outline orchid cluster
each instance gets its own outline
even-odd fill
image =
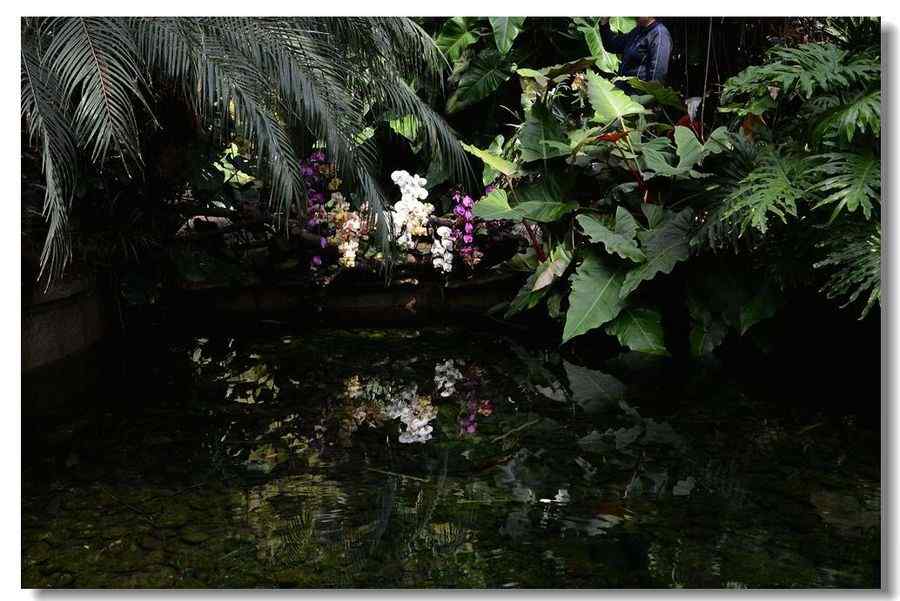
[[[477,416],[480,415],[487,417],[493,413],[493,403],[489,400],[477,400],[473,398],[469,398],[465,404],[465,410],[461,415],[459,421],[459,428],[460,434],[474,434],[477,429]]]
[[[333,202],[335,195],[343,199],[338,191],[342,183],[340,178],[336,177],[336,170],[334,165],[326,161],[325,152],[317,151],[311,154],[309,158],[300,164],[300,170],[307,192],[307,214],[306,229],[311,232],[318,233],[322,236],[321,240],[323,249],[326,245],[325,228],[329,223],[329,218],[326,208],[326,195],[330,195]],[[313,268],[321,266],[323,258],[319,255],[315,255],[311,261]]]
[[[389,418],[399,418],[405,428],[400,434],[398,439],[400,443],[408,443],[425,442],[431,439],[433,430],[430,421],[437,417],[437,409],[431,402],[429,397],[417,394],[417,385],[413,384],[402,388],[389,405],[386,412]]]
[[[335,166],[327,162],[324,152],[316,151],[305,161],[301,162],[300,170],[308,192],[306,229],[311,232],[319,234],[322,248],[326,247],[329,243],[338,247],[339,254],[338,263],[343,267],[355,267],[361,239],[367,239],[368,231],[364,205],[359,211],[352,211],[350,204],[340,191],[342,180],[336,176]],[[323,263],[322,256],[316,255],[311,260],[312,268],[319,268]]]
[[[435,269],[443,271],[445,273],[451,272],[452,268],[453,258],[452,251],[454,243],[451,229],[446,226],[439,226],[436,231],[438,238],[434,240],[431,248],[432,262]]]
[[[350,205],[340,192],[334,192],[329,203],[328,223],[334,228],[334,234],[327,240],[338,247],[339,253],[338,263],[344,267],[351,268],[356,265],[356,257],[361,238],[366,238],[368,234],[367,224],[358,212],[350,210]]]
[[[441,363],[436,363],[434,371],[434,380],[435,392],[440,396],[445,398],[454,394],[456,384],[463,379],[463,373],[457,368],[453,359],[449,359]]]
[[[372,427],[380,426],[386,419],[399,419],[403,427],[399,436],[399,442],[404,444],[429,441],[432,437],[433,427],[429,424],[437,415],[437,408],[432,404],[429,395],[419,395],[416,383],[399,385],[392,382],[384,383],[377,379],[370,380],[363,388],[357,375],[345,381],[345,395],[354,404],[363,401],[352,410],[350,427],[351,432],[364,423]]]
[[[458,393],[461,398],[462,406],[458,420],[459,434],[463,435],[474,434],[477,430],[477,422],[478,416],[490,416],[493,412],[493,405],[491,401],[479,398],[480,370],[475,366],[469,366],[465,371],[465,375],[457,380]]]
[[[423,186],[428,182],[423,178],[415,174],[411,175],[407,171],[399,170],[391,173],[391,179],[401,190],[401,200],[395,203],[392,213],[392,218],[395,238],[400,246],[410,250],[415,248],[414,237],[427,235],[428,220],[434,209],[433,204],[420,202],[428,197],[428,191]]]
[[[469,196],[456,191],[453,196],[454,207],[453,212],[455,219],[453,230],[453,238],[458,242],[459,253],[462,257],[465,264],[472,268],[479,263],[483,255],[475,244],[474,231],[475,233],[474,217],[472,210],[474,206],[474,200]]]

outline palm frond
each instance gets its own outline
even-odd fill
[[[38,51],[28,38],[23,38],[21,73],[22,86],[21,109],[26,121],[27,136],[29,141],[40,146],[42,153],[42,167],[45,178],[45,191],[43,215],[48,224],[48,231],[41,254],[39,280],[46,272],[49,282],[62,273],[71,258],[68,227],[68,211],[78,178],[78,154],[75,142],[71,134],[71,124],[64,112],[58,84],[51,73],[42,65]]]
[[[149,109],[150,93],[162,86],[176,86],[194,109],[206,130],[224,136],[234,130],[246,136],[257,151],[263,170],[270,174],[271,202],[285,219],[294,207],[304,212],[306,195],[294,144],[299,137],[309,137],[312,144],[323,143],[343,179],[357,188],[374,213],[387,243],[390,225],[387,197],[378,184],[379,157],[374,142],[360,143],[360,135],[386,114],[413,115],[418,121],[429,151],[446,165],[451,174],[459,179],[472,176],[467,158],[446,123],[416,93],[417,85],[437,87],[446,64],[434,42],[413,20],[400,18],[319,18],[307,17],[275,18],[211,17],[207,18],[59,18],[42,21],[34,36],[49,46],[40,63],[59,79],[61,113],[71,113],[72,137],[99,167],[110,156],[119,156],[128,167],[141,167],[138,110]]]
[[[143,70],[138,61],[132,33],[124,19],[100,17],[62,17],[50,20],[45,25],[50,42],[43,60],[48,69],[56,76],[66,102],[74,105],[73,119],[75,137],[80,146],[90,149],[92,162],[101,163],[114,151],[126,163],[141,164],[140,135],[135,114],[135,100],[150,110],[143,91]]]

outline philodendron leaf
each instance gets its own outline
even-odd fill
[[[714,316],[710,306],[710,299],[704,295],[696,293],[690,289],[686,300],[693,324],[689,336],[689,344],[691,356],[700,357],[711,353],[723,342],[728,330],[728,326],[721,318]],[[725,282],[726,287],[730,282]]]
[[[613,85],[610,81],[591,71],[586,72],[588,99],[595,112],[594,119],[601,123],[608,124],[631,114],[642,114],[648,112],[642,105],[634,101],[624,92]]]
[[[713,131],[709,136],[703,146],[705,156],[712,154],[716,154],[733,149],[733,144],[732,135],[725,126],[720,126]]]
[[[628,33],[637,26],[637,22],[635,17],[610,17],[608,24],[611,30],[618,33]]]
[[[754,325],[759,322],[774,316],[777,311],[779,305],[777,296],[769,286],[764,285],[752,295],[749,301],[742,305],[739,312],[740,332],[743,336]]]
[[[689,340],[690,351],[692,356],[699,357],[712,353],[721,343],[724,339],[727,332],[727,327],[721,321],[714,319],[694,323],[690,331]]]
[[[544,160],[569,154],[569,149],[565,134],[561,126],[542,103],[534,103],[527,113],[527,117],[518,134],[522,162],[528,162],[538,160]]]
[[[578,208],[578,204],[573,202],[552,202],[530,201],[521,203],[513,207],[509,207],[507,194],[503,189],[496,189],[477,202],[473,210],[474,216],[487,220],[516,220],[527,219],[547,223],[555,221],[564,215]]]
[[[659,273],[669,274],[677,263],[688,258],[689,254],[689,232],[691,227],[693,215],[691,209],[685,209],[673,216],[669,215],[660,225],[648,231],[643,231],[638,234],[642,249],[647,258],[646,262],[640,264],[629,271],[625,276],[620,292],[620,298],[623,299],[636,289],[641,282],[652,279]]]
[[[577,28],[582,32],[592,58],[595,60],[596,67],[602,71],[613,74],[617,73],[619,69],[619,58],[614,54],[607,52],[603,44],[598,29],[594,26],[584,25]]]
[[[515,66],[508,64],[504,56],[494,49],[487,49],[481,51],[472,61],[461,77],[457,89],[448,101],[446,109],[448,113],[454,113],[489,96],[511,77]]]
[[[527,201],[519,204],[513,207],[513,211],[522,218],[544,223],[550,223],[577,209],[580,206],[575,202],[551,202]]]
[[[662,153],[645,150],[644,158],[647,169],[658,175],[669,177],[673,177],[690,173],[695,165],[703,158],[702,146],[695,133],[689,128],[676,125],[674,135],[678,160],[677,166],[670,165],[665,159]]]
[[[502,134],[498,134],[486,150],[487,153],[494,155],[498,157],[502,157],[502,150],[504,142],[504,137]],[[486,186],[490,184],[498,175],[499,171],[485,163],[483,171],[483,184]]]
[[[466,17],[454,17],[445,21],[435,41],[435,43],[451,63],[459,59],[463,51],[478,40],[477,36],[474,32],[474,20]]]
[[[673,167],[666,161],[662,153],[650,148],[644,148],[644,160],[648,169],[658,175],[673,177],[685,175],[692,177],[701,177],[699,173],[694,171],[694,167],[708,155],[722,152],[732,147],[730,136],[723,126],[713,131],[706,143],[701,144],[693,130],[682,126],[676,126],[674,134],[678,164]]]
[[[525,20],[525,17],[488,17],[493,31],[496,46],[500,53],[505,54],[509,52],[515,39],[518,35]]]
[[[538,266],[536,273],[536,277],[533,289],[536,290],[550,285],[558,278],[562,276],[570,264],[572,257],[571,253],[563,247],[558,245],[551,251],[551,255],[548,260]]]
[[[475,205],[473,209],[474,216],[486,220],[511,219],[519,219],[519,215],[515,214],[509,205],[507,195],[505,191],[501,189],[496,189],[479,200]]]
[[[489,151],[480,149],[474,146],[463,143],[461,143],[463,148],[468,152],[481,159],[486,165],[499,172],[509,177],[516,177],[519,173],[519,169],[517,165]]]
[[[656,81],[644,81],[634,76],[621,78],[628,83],[630,87],[637,91],[651,95],[659,104],[671,107],[680,110],[684,108],[684,103],[679,92]]]
[[[616,336],[620,343],[632,350],[644,353],[659,355],[669,355],[665,346],[661,320],[661,316],[658,311],[644,308],[630,308],[624,310],[612,321],[605,325],[605,330],[610,334]]]
[[[508,318],[522,311],[535,307],[546,295],[550,288],[546,287],[540,288],[536,290],[534,288],[537,273],[533,273],[527,280],[516,296],[510,303],[505,315]]]
[[[579,215],[576,219],[584,231],[590,238],[592,242],[603,244],[607,252],[616,254],[623,258],[639,263],[646,260],[646,256],[638,247],[634,237],[636,230],[630,230],[630,226],[624,227],[621,233],[610,229],[600,221],[588,215]],[[624,208],[619,207],[619,211],[627,212]],[[616,227],[618,231],[618,213]],[[632,218],[635,229],[637,225]],[[628,233],[629,229],[631,233],[629,237]]]
[[[588,255],[577,269],[572,280],[572,287],[563,335],[563,343],[590,330],[601,326],[615,318],[624,307],[620,298],[620,290],[624,275],[611,270],[605,266],[593,255]]]
[[[641,211],[647,219],[649,229],[654,229],[662,223],[665,215],[664,209],[660,205],[645,203],[641,204]]]
[[[616,211],[615,218],[615,232],[620,235],[625,237],[630,240],[634,239],[639,229],[639,226],[637,222],[628,210],[621,206],[619,206]]]

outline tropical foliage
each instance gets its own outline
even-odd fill
[[[723,114],[739,116],[734,131],[722,126],[704,135],[703,126],[688,114],[673,124],[668,112],[678,107],[689,112],[677,92],[659,84],[630,80],[628,89],[605,76],[595,51],[589,60],[542,68],[519,68],[523,118],[508,141],[500,137],[488,148],[465,147],[484,163],[484,181],[499,186],[475,205],[475,216],[519,222],[540,241],[512,263],[531,272],[522,290],[508,305],[506,317],[540,306],[561,323],[563,343],[599,328],[633,351],[668,354],[663,314],[675,303],[687,307],[692,323],[688,345],[695,356],[709,353],[721,343],[729,330],[742,334],[775,314],[786,290],[803,285],[819,285],[826,297],[863,302],[863,315],[878,301],[880,265],[880,58],[875,45],[842,40],[773,49],[768,64],[750,68],[728,81],[722,93]],[[681,264],[679,298],[663,298],[661,288]]]
[[[564,344],[601,334],[634,351],[662,355],[686,349],[695,356],[710,354],[729,336],[753,335],[782,308],[792,291],[814,289],[865,316],[880,301],[881,130],[880,54],[877,19],[832,19],[812,24],[815,35],[770,49],[765,62],[733,75],[717,93],[689,100],[663,83],[616,77],[620,59],[603,47],[598,18],[455,17],[443,20],[373,19],[160,19],[68,18],[23,20],[22,107],[28,141],[40,150],[47,235],[41,265],[58,275],[70,258],[69,221],[90,196],[128,196],[112,182],[154,183],[146,175],[153,156],[148,133],[172,127],[171,98],[176,96],[199,134],[199,168],[157,196],[206,219],[224,217],[229,236],[238,209],[268,194],[269,212],[244,222],[261,235],[236,245],[253,253],[264,244],[281,265],[299,265],[321,277],[399,264],[443,282],[489,269],[520,273],[525,285],[501,310],[506,320],[537,308],[556,322]],[[306,242],[302,257],[276,239],[283,230]],[[613,18],[608,25],[621,33],[635,27],[633,18]],[[698,104],[714,102],[720,110],[697,113]]]
[[[283,222],[293,213],[303,213],[306,198],[296,146],[299,140],[324,143],[343,178],[366,196],[374,213],[382,215],[386,197],[376,171],[379,150],[371,139],[372,125],[385,120],[414,119],[419,137],[453,174],[463,174],[462,154],[446,124],[416,93],[416,86],[440,86],[442,56],[428,35],[411,20],[400,18],[133,18],[69,17],[22,20],[22,111],[29,143],[39,147],[46,188],[43,211],[49,225],[40,265],[57,276],[71,259],[68,219],[87,172],[107,173],[112,163],[120,163],[125,178],[140,178],[146,165],[145,142],[151,131],[172,126],[157,109],[160,97],[176,94],[192,115],[197,130],[227,143],[235,134],[248,141],[263,172],[270,201]],[[385,217],[379,229],[384,238],[390,231]]]
[[[881,188],[880,136],[881,124],[881,81],[880,38],[869,20],[851,20],[842,27],[838,21],[829,28],[838,37],[832,42],[774,48],[770,55],[770,62],[744,71],[727,82],[722,95],[724,110],[744,118],[744,128],[758,141],[759,157],[745,176],[727,191],[722,219],[740,228],[739,236],[753,228],[765,244],[770,219],[781,221],[786,235],[809,237],[814,241],[807,262],[827,273],[822,290],[828,297],[842,298],[847,305],[861,298],[863,316],[880,300]]]

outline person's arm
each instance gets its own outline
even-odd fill
[[[619,54],[624,51],[626,43],[627,34],[617,33],[612,31],[608,23],[608,18],[602,18],[599,23],[599,30],[604,49],[615,54]]]
[[[668,70],[672,46],[671,36],[666,28],[662,27],[657,27],[651,34],[652,38],[649,40],[648,67],[648,80],[655,81],[664,82]]]

